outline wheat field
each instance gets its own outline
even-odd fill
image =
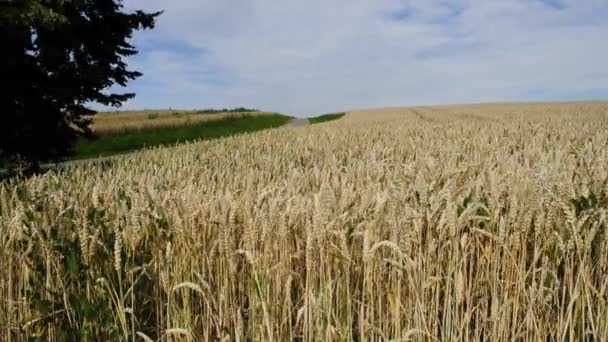
[[[497,341],[608,340],[608,103],[512,104],[395,108],[351,112],[338,121],[302,128],[280,128],[258,133],[137,153],[107,164],[80,164],[62,171],[0,185],[0,341],[18,341],[36,337],[45,340],[220,341],[380,341]]]

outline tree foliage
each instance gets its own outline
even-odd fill
[[[160,13],[147,13],[140,11],[126,13],[121,0],[7,0],[0,2],[0,34],[4,37],[0,57],[0,72],[5,84],[0,106],[3,112],[0,128],[0,157],[4,160],[22,159],[35,163],[45,160],[58,159],[68,155],[78,135],[90,135],[89,125],[91,116],[96,113],[87,106],[93,103],[116,106],[133,97],[132,93],[112,94],[107,90],[114,84],[125,86],[128,81],[139,77],[141,73],[127,69],[127,57],[134,55],[138,52],[129,42],[134,31],[153,28],[157,17]]]

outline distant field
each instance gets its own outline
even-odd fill
[[[93,117],[93,122],[91,127],[94,133],[98,135],[111,135],[122,134],[126,132],[140,131],[153,129],[184,126],[229,118],[237,118],[245,116],[252,116],[265,115],[270,113],[256,112],[226,112],[212,113],[204,111],[133,111],[129,112],[107,113],[99,113]]]
[[[24,180],[0,184],[0,341],[49,340],[72,333],[84,340],[291,341],[608,341],[608,102],[507,104],[389,108],[354,111],[329,124],[270,130],[131,154],[106,164],[83,163]]]

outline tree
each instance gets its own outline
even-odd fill
[[[91,134],[89,127],[91,116],[97,113],[88,107],[91,103],[116,106],[133,97],[132,93],[117,94],[108,92],[109,87],[115,84],[126,86],[127,82],[142,75],[138,71],[127,70],[127,57],[134,55],[138,52],[129,42],[135,30],[153,28],[157,17],[162,12],[148,13],[141,11],[126,13],[121,0],[0,0],[0,33],[2,37],[0,59],[0,75],[4,83],[0,103],[3,116],[0,120],[0,160],[24,160],[33,165],[46,160],[58,160],[69,154],[78,136]]]

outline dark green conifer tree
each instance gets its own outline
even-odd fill
[[[90,135],[89,125],[91,116],[96,112],[87,107],[92,103],[116,106],[133,97],[132,93],[117,94],[109,92],[109,87],[115,84],[125,86],[127,82],[141,76],[139,72],[127,69],[127,58],[138,52],[129,42],[134,31],[153,28],[157,17],[160,13],[146,13],[142,11],[125,12],[122,0],[0,0],[0,35],[2,39],[0,52],[0,78],[3,82],[0,98],[0,159],[7,161],[22,160],[35,167],[41,161],[58,160],[68,155],[78,135]]]

